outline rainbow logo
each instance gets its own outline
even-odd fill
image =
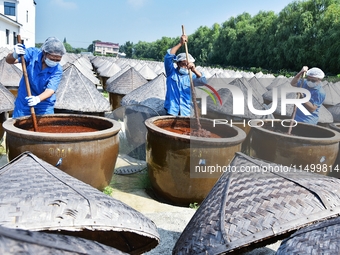
[[[208,90],[208,89],[200,87],[200,86],[196,88],[198,88],[202,90],[208,94],[213,101],[216,106],[216,100],[212,93],[211,92],[212,91],[218,100],[221,106],[222,106],[222,101],[220,96],[216,90],[211,86],[207,84],[204,84],[204,86],[205,86],[211,90],[211,91]]]

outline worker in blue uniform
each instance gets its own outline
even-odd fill
[[[168,49],[166,54],[164,58],[164,65],[167,78],[166,79],[166,85],[167,87],[165,100],[164,107],[168,115],[179,116],[191,116],[191,102],[192,104],[189,71],[189,69],[192,73],[192,77],[194,86],[201,86],[206,83],[206,79],[203,73],[202,73],[196,68],[194,63],[195,59],[188,53],[188,60],[186,57],[186,53],[181,53],[176,56],[176,52],[186,43],[188,39],[186,35],[182,35],[179,43],[174,46],[170,49]],[[174,62],[176,63],[176,67],[174,66]]]
[[[15,107],[12,116],[14,118],[30,115],[30,107],[34,107],[36,115],[50,114],[54,114],[54,106],[56,99],[55,93],[62,78],[63,70],[59,63],[66,52],[63,43],[54,37],[48,37],[40,49],[33,47],[26,49],[23,44],[16,44],[14,48],[14,52],[7,55],[6,60],[7,63],[12,64],[21,63],[21,56],[24,56],[31,93],[31,97],[28,97],[24,76],[20,80],[17,97],[15,101]]]

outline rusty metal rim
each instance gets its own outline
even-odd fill
[[[255,129],[253,130],[257,130],[265,133],[270,136],[280,137],[289,140],[296,140],[301,142],[306,141],[311,142],[315,142],[319,144],[332,144],[336,143],[340,141],[340,133],[328,128],[316,125],[304,123],[298,123],[298,125],[303,125],[311,127],[317,129],[322,129],[334,135],[330,137],[322,137],[318,138],[312,137],[308,137],[298,136],[294,135],[294,136],[286,134],[275,132],[264,128],[260,126],[255,126],[262,121],[266,122],[266,120],[255,120],[253,126],[251,127]],[[269,120],[271,121],[278,122],[283,120],[275,119],[277,120]]]
[[[185,141],[189,143],[201,143],[199,144],[205,143],[221,145],[225,143],[232,144],[238,144],[242,142],[246,137],[246,133],[242,129],[235,126],[231,127],[226,125],[226,128],[234,129],[238,133],[235,136],[226,138],[212,138],[196,137],[188,135],[183,135],[172,132],[161,128],[154,124],[155,121],[162,119],[175,119],[175,118],[179,119],[188,120],[193,119],[190,117],[186,117],[166,116],[155,116],[145,120],[145,124],[148,130],[148,132],[152,132],[156,133],[161,136],[171,137],[175,137],[180,140]],[[212,122],[211,119],[200,118],[200,121]]]
[[[66,141],[70,142],[75,141],[80,141],[92,140],[95,138],[100,139],[110,137],[116,134],[120,131],[121,127],[119,122],[108,118],[96,116],[88,115],[64,114],[47,114],[46,117],[51,117],[55,116],[62,117],[75,117],[86,118],[99,119],[110,123],[113,125],[110,128],[93,132],[71,133],[50,133],[38,132],[30,131],[18,128],[14,126],[16,119],[11,118],[6,120],[3,124],[3,127],[7,133],[17,137],[22,137],[24,138],[28,136],[34,137],[43,141]],[[29,116],[21,118],[22,119],[30,118]]]

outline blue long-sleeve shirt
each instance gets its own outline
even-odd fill
[[[175,55],[170,53],[170,48],[164,58],[164,65],[167,78],[166,77],[166,82],[167,88],[165,100],[164,107],[168,114],[178,116],[178,115],[185,116],[190,116],[191,111],[191,102],[192,104],[191,96],[190,79],[189,75],[180,74],[178,70],[174,66],[173,59],[174,61]],[[206,83],[206,79],[203,73],[199,79],[193,72],[192,77],[195,85],[201,83],[201,84]]]
[[[320,108],[325,99],[326,95],[326,94],[320,83],[319,85],[313,88],[308,87],[306,79],[301,87],[308,90],[309,90],[311,94],[311,97],[310,101],[313,105],[317,105],[317,109],[309,115],[305,115],[298,107],[297,109],[295,119],[296,121],[301,122],[312,124],[317,124],[319,119],[319,114]],[[301,83],[301,81],[300,80],[297,86],[299,87]]]
[[[63,72],[62,68],[59,63],[56,67],[47,67],[42,71],[42,60],[43,54],[41,50],[37,48],[27,48],[24,55],[29,83],[32,96],[37,96],[44,92],[47,89],[51,89],[54,91],[56,91],[59,85]],[[27,91],[24,76],[20,80],[17,97],[15,103],[15,108],[13,112],[13,118],[30,115],[30,108],[27,103],[25,97],[27,97]],[[54,106],[56,99],[55,92],[51,97],[44,100],[37,104],[34,108],[37,115],[46,114],[50,114],[54,113]],[[19,57],[19,63],[21,60]]]

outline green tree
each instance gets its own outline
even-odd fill
[[[252,16],[248,13],[244,13],[238,16],[237,16],[235,25],[236,29],[236,37],[231,46],[228,56],[228,61],[232,63],[237,66],[249,66],[251,61],[249,58],[249,54],[254,50],[252,39],[255,32],[255,28],[252,22]]]
[[[222,23],[219,34],[214,43],[214,53],[212,59],[215,64],[223,66],[227,66],[233,64],[228,61],[228,55],[232,46],[233,42],[235,41],[237,37],[236,28],[235,26],[236,22],[234,17],[231,17],[229,20]]]
[[[274,65],[284,67],[295,70],[299,70],[304,65],[317,66],[325,70],[334,68],[324,64],[323,63],[323,56],[326,56],[329,49],[324,47],[324,40],[325,34],[331,36],[333,40],[335,39],[329,31],[333,26],[334,22],[328,19],[326,25],[324,20],[327,15],[328,9],[332,4],[339,5],[339,0],[308,0],[310,1],[295,2],[291,3],[280,12],[278,19],[278,28],[276,32],[277,51],[275,56],[275,60],[272,64]],[[331,8],[333,13],[337,13],[335,6]]]
[[[42,48],[40,47],[44,44],[42,43],[36,43],[35,46],[37,48]]]
[[[163,37],[160,39],[153,43],[153,45],[152,49],[153,53],[152,57],[153,59],[158,61],[162,61],[166,52],[169,48],[173,47],[173,41],[171,38],[167,37]]]
[[[120,52],[124,52],[125,53],[127,58],[132,58],[133,56],[133,46],[134,46],[132,42],[128,41],[125,44],[120,46]]]
[[[195,58],[198,64],[207,66],[208,65],[209,65],[213,56],[214,44],[214,42],[217,38],[219,34],[220,25],[216,23],[212,26],[212,28],[211,29],[206,26],[202,26],[197,29],[194,33],[188,37],[188,46],[189,50],[191,53]]]
[[[243,13],[235,17],[231,17],[220,25],[215,23],[211,28],[202,25],[192,34],[188,36],[188,44],[189,52],[195,57],[197,65],[228,67],[232,66],[246,68],[263,67],[274,72],[282,70],[297,71],[304,65],[321,67],[325,72],[339,73],[340,67],[340,0],[299,0],[289,3],[278,15],[271,11],[266,12],[261,11],[253,17],[248,13]],[[139,42],[135,44],[128,42],[120,46],[120,51],[125,53],[127,58],[138,58],[162,61],[166,50],[178,43],[179,37],[173,38],[164,37],[154,42]],[[184,47],[178,51],[184,51]]]
[[[340,54],[339,56],[340,48],[340,5],[339,1],[332,1],[325,10],[323,18],[320,20],[318,28],[320,34],[318,38],[318,43],[315,50],[320,59],[320,66],[332,74],[340,74]]]
[[[93,43],[89,45],[87,49],[88,52],[93,52],[94,54],[94,49],[95,51],[94,46],[96,42],[102,42],[99,40],[95,40],[92,42]]]
[[[70,53],[74,53],[74,50],[71,45],[67,43],[63,43],[66,50],[66,52]]]
[[[134,54],[136,58],[146,58],[151,59],[150,52],[151,43],[148,43],[143,41],[139,41],[138,43],[134,45]]]
[[[271,50],[275,45],[272,35],[274,30],[273,24],[275,24],[277,17],[273,11],[265,12],[261,11],[256,15],[252,18],[252,22],[255,29],[254,33],[250,36],[249,41],[250,46],[248,52],[249,62],[249,66],[262,67],[268,68],[268,61],[270,61]]]

